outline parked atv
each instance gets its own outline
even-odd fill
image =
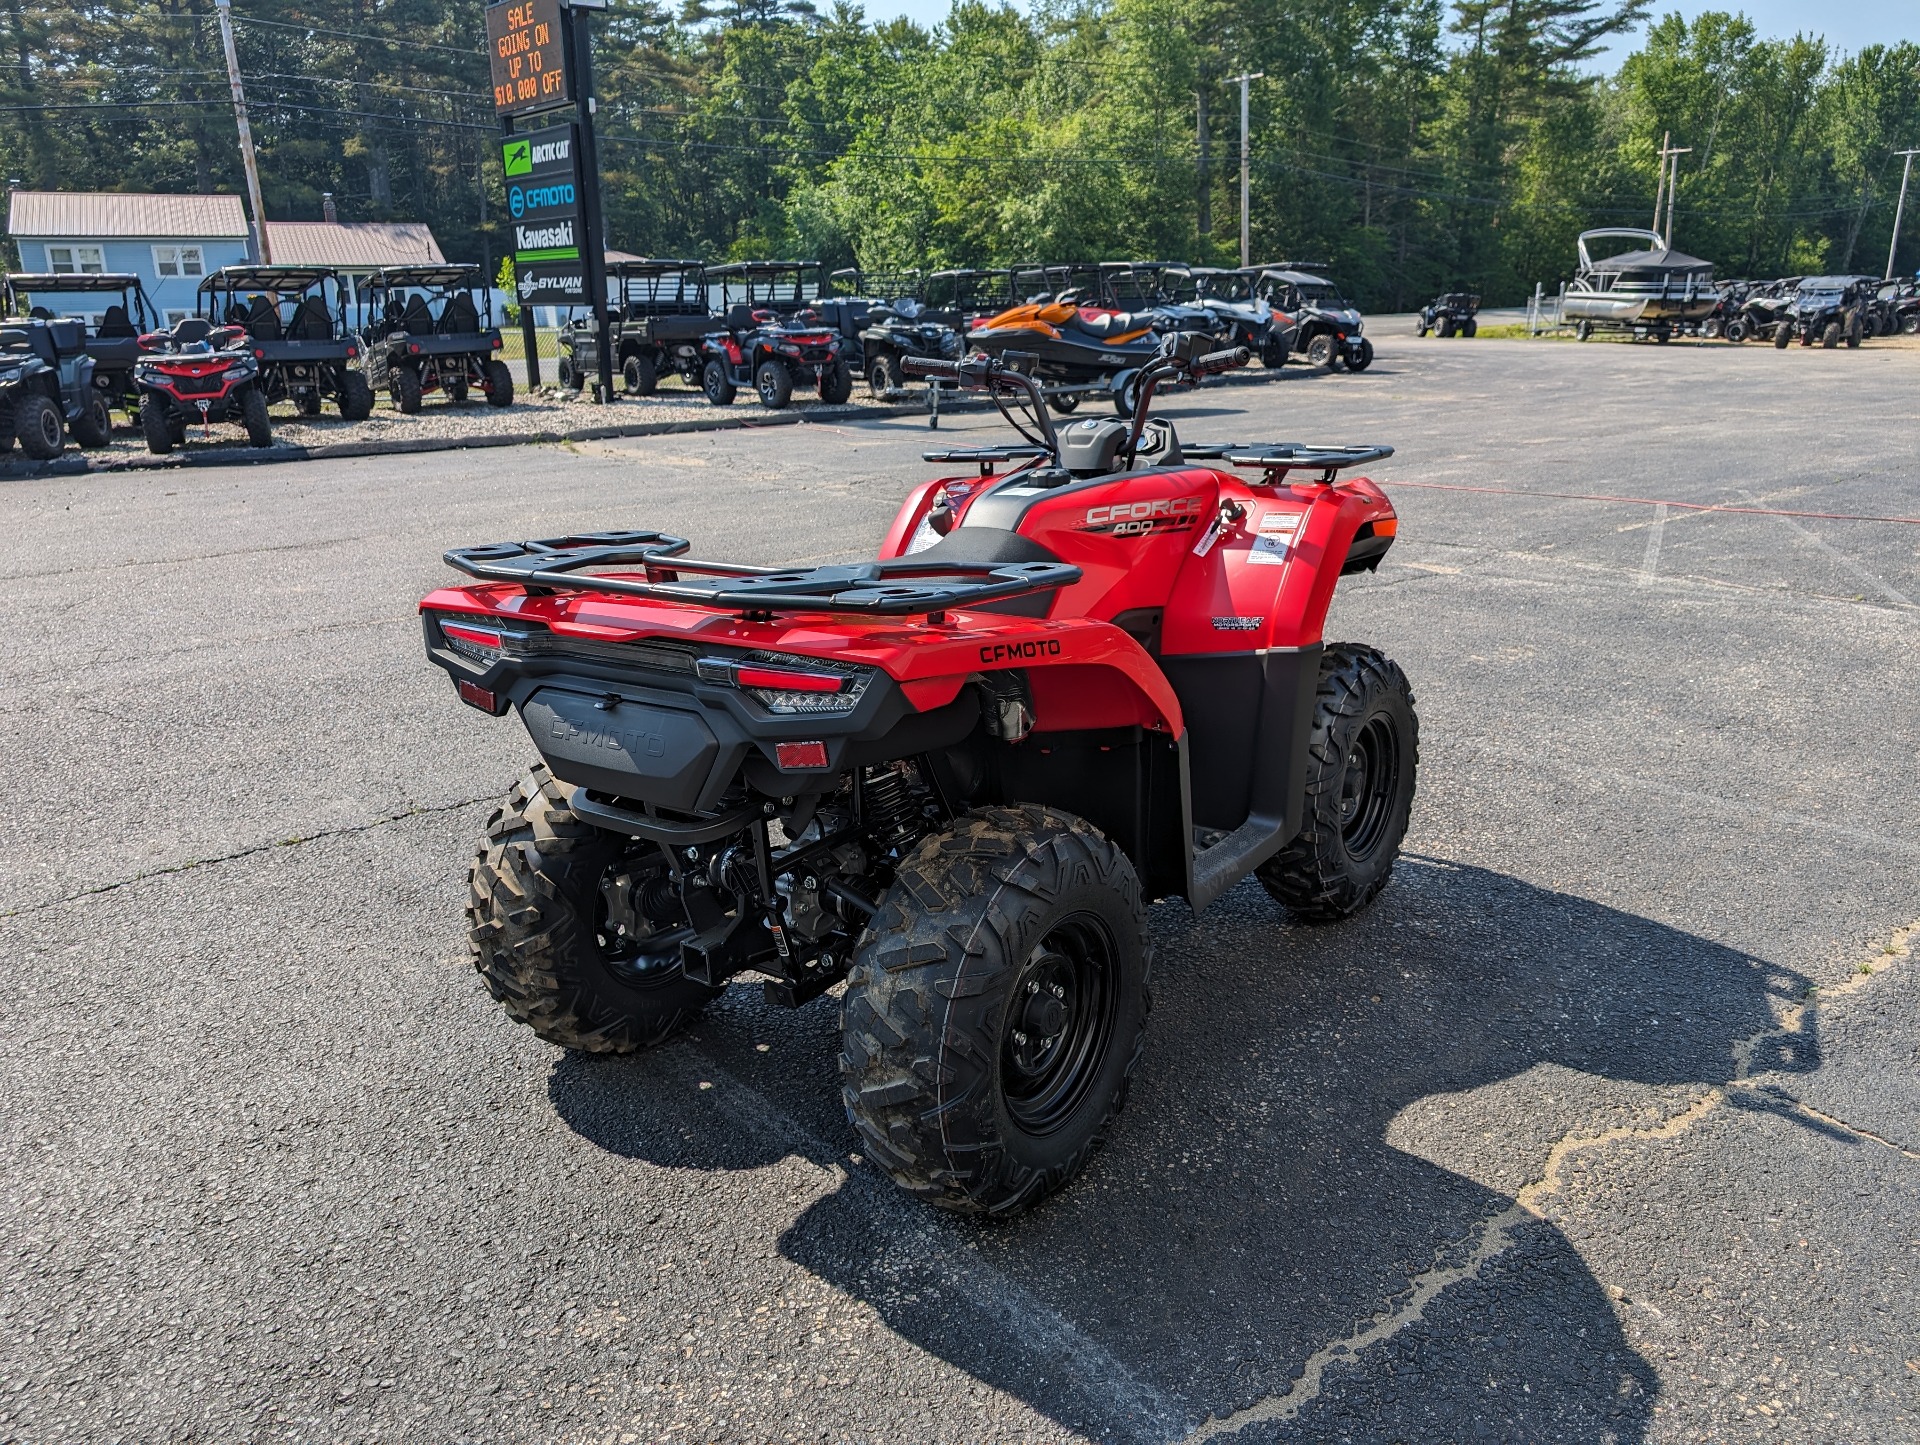
[[[326,267],[259,265],[228,266],[203,279],[198,290],[200,315],[213,327],[237,325],[244,328],[260,371],[257,384],[269,403],[290,400],[301,417],[318,417],[325,399],[333,399],[343,420],[361,421],[371,414],[375,396],[366,376],[352,365],[361,350],[348,325],[342,284],[336,271]]]
[[[867,382],[875,397],[896,393],[905,387],[905,359],[957,359],[964,351],[964,341],[956,327],[942,320],[929,319],[929,313],[915,300],[903,299],[871,308],[859,337]]]
[[[1843,341],[1850,348],[1858,348],[1865,335],[1865,310],[1879,284],[1878,278],[1855,276],[1805,277],[1799,284],[1782,325],[1775,329],[1774,346],[1784,349],[1796,335],[1805,347],[1816,343],[1831,350]]]
[[[369,274],[361,285],[360,343],[368,386],[387,389],[396,408],[406,414],[418,413],[424,397],[438,391],[454,404],[463,404],[476,386],[494,408],[510,406],[515,394],[509,367],[498,357],[504,345],[491,313],[491,292],[474,266],[443,264],[382,268]]]
[[[9,452],[17,440],[29,460],[50,460],[61,455],[68,432],[83,449],[103,448],[111,441],[111,414],[104,394],[93,385],[95,362],[85,351],[84,325],[79,321],[28,319],[0,327],[0,455]]]
[[[1243,269],[1254,278],[1255,292],[1272,306],[1278,320],[1294,329],[1293,350],[1303,353],[1308,365],[1330,372],[1344,367],[1358,373],[1373,364],[1373,344],[1363,336],[1364,323],[1359,313],[1342,296],[1332,282],[1304,268],[1318,263],[1284,263]]]
[[[1737,306],[1727,318],[1722,333],[1726,341],[1738,343],[1751,339],[1766,341],[1775,340],[1786,323],[1799,277],[1784,280],[1750,283],[1740,296]],[[1783,347],[1786,341],[1777,341]]]
[[[710,269],[709,283],[718,283],[725,306],[720,328],[703,338],[701,386],[712,405],[730,405],[739,389],[751,386],[768,409],[784,409],[796,389],[815,389],[823,402],[840,405],[851,398],[852,376],[840,335],[804,315],[820,300],[825,284],[824,268],[815,262],[741,262]]]
[[[154,330],[157,317],[137,275],[130,273],[12,273],[5,278],[6,315],[47,320],[79,311],[87,325],[85,347],[95,364],[92,384],[106,395],[110,407],[117,404],[131,416],[137,416],[139,393],[131,378],[140,334]]]
[[[1440,295],[1419,312],[1417,334],[1424,338],[1430,331],[1444,339],[1457,335],[1471,339],[1477,332],[1477,312],[1481,299],[1476,293],[1453,292]]]
[[[142,394],[138,417],[149,452],[162,456],[184,442],[188,425],[197,421],[208,439],[212,422],[226,422],[241,425],[251,446],[262,449],[272,444],[272,432],[255,344],[243,326],[212,327],[202,318],[186,318],[169,330],[141,336],[143,355],[133,374]]]
[[[1892,330],[1885,334],[1899,333],[1909,335],[1920,334],[1920,279],[1905,277],[1884,284],[1882,295],[1892,314]]]
[[[716,329],[706,268],[698,261],[657,259],[617,262],[609,269],[612,298],[611,342],[615,368],[628,395],[652,396],[662,378],[676,374],[690,387],[701,386],[703,340]],[[598,338],[592,317],[573,319],[560,333],[559,385],[572,391],[581,387],[598,372]]]
[[[842,982],[840,1089],[862,1152],[906,1191],[949,1210],[1006,1215],[1058,1189],[1086,1163],[1111,1128],[1139,1060],[1150,993],[1146,904],[1175,896],[1201,910],[1249,875],[1298,920],[1336,922],[1364,908],[1387,883],[1408,822],[1418,756],[1414,700],[1404,673],[1375,648],[1321,639],[1336,577],[1377,567],[1396,535],[1396,512],[1375,483],[1339,477],[1391,449],[1258,443],[1184,447],[1167,421],[1149,416],[1154,386],[1245,361],[1241,350],[1223,357],[1177,352],[1146,367],[1134,416],[1053,428],[1037,381],[988,357],[906,363],[912,373],[987,392],[1022,431],[1021,444],[928,454],[965,472],[914,487],[873,563],[781,569],[687,560],[685,540],[644,530],[455,549],[446,560],[470,578],[422,601],[426,650],[467,704],[495,717],[517,709],[541,758],[494,814],[471,870],[468,915],[477,970],[509,1014],[564,1048],[622,1053],[662,1042],[746,971],[766,975],[772,1001],[798,1007]]]

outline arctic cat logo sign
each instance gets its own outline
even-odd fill
[[[627,729],[601,728],[582,726],[555,714],[551,722],[550,731],[553,741],[637,756],[662,756],[665,750],[663,737],[659,734]]]
[[[1057,639],[1038,639],[1019,642],[984,645],[978,650],[981,663],[989,665],[1036,660],[1060,655],[1061,645]]]
[[[1183,529],[1197,520],[1203,509],[1202,497],[1192,496],[1179,498],[1116,504],[1091,508],[1086,513],[1082,529],[1122,536]]]
[[[532,170],[531,142],[526,140],[507,141],[503,148],[503,164],[504,174],[509,178],[528,174]]]
[[[571,131],[557,139],[527,141],[530,151],[530,169],[568,166],[572,157],[572,136]]]

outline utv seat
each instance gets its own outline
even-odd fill
[[[334,339],[333,321],[325,303],[318,295],[310,295],[297,304],[286,334],[288,340],[327,341]]]
[[[131,338],[138,335],[124,306],[116,304],[106,308],[95,334],[100,338]]]
[[[409,336],[430,336],[435,330],[433,317],[424,299],[417,294],[408,297],[402,316],[402,328]]]
[[[436,329],[442,335],[462,335],[476,333],[480,330],[478,309],[470,296],[457,293],[446,302]]]
[[[262,341],[277,341],[283,339],[283,331],[277,307],[263,295],[256,295],[250,298],[245,323],[250,334],[254,339]]]

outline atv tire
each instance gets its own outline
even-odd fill
[[[1260,347],[1260,357],[1263,367],[1276,370],[1284,367],[1290,357],[1290,351],[1284,340],[1269,339]]]
[[[626,393],[636,396],[650,396],[656,392],[658,385],[658,372],[651,358],[634,353],[626,358],[622,366],[622,378]]]
[[[1418,726],[1413,695],[1402,669],[1375,649],[1351,644],[1332,644],[1323,652],[1308,751],[1305,816],[1297,837],[1255,873],[1267,892],[1304,923],[1334,922],[1351,916],[1370,902],[1387,883],[1408,824],[1418,763]]]
[[[904,860],[854,958],[841,1011],[843,1101],[866,1154],[902,1188],[930,1203],[958,1212],[1004,1215],[1024,1209],[1068,1182],[1100,1147],[1123,1103],[1143,1045],[1151,962],[1141,887],[1125,854],[1086,822],[1048,808],[1021,806],[980,809],[924,841]]]
[[[498,360],[489,360],[485,366],[487,404],[497,408],[505,408],[513,403],[515,391],[512,375],[505,362]]]
[[[1460,324],[1459,331],[1460,335],[1469,339],[1475,337],[1477,333],[1477,319],[1469,318]]]
[[[1347,357],[1346,364],[1349,370],[1356,373],[1365,371],[1373,362],[1375,354],[1373,346],[1370,340],[1362,338],[1356,351]]]
[[[420,411],[423,398],[423,388],[420,374],[411,367],[401,367],[394,372],[390,387],[391,398],[396,408],[403,414],[414,415]]]
[[[581,381],[569,357],[563,356],[557,361],[556,374],[556,386],[563,391],[578,391],[581,387]]]
[[[340,375],[337,392],[337,408],[342,420],[353,422],[365,420],[371,415],[374,404],[374,396],[370,384],[362,372],[348,371]]]
[[[790,404],[793,386],[791,373],[783,363],[769,360],[761,362],[755,372],[755,389],[761,403],[766,409],[781,410]]]
[[[167,455],[177,443],[166,404],[153,394],[142,397],[139,412],[140,424],[149,452],[155,455]]]
[[[829,405],[843,405],[850,401],[853,388],[853,378],[851,370],[844,361],[837,361],[820,376],[819,395],[822,402]]]
[[[1455,327],[1451,318],[1442,317],[1435,328],[1437,336],[1441,339],[1451,339],[1455,332]]]
[[[1139,379],[1137,373],[1126,373],[1111,390],[1111,400],[1117,414],[1124,420],[1129,420],[1133,417],[1139,394]]]
[[[15,422],[12,401],[0,396],[0,456],[5,456],[11,452],[16,443]]]
[[[272,445],[273,439],[267,401],[263,393],[256,388],[250,387],[243,393],[240,409],[241,419],[251,447],[264,448]]]
[[[1723,336],[1726,341],[1736,344],[1743,343],[1749,335],[1748,323],[1741,318],[1734,318],[1727,323],[1724,329]]]
[[[1863,338],[1864,324],[1862,318],[1856,314],[1852,319],[1846,330],[1844,338],[1845,344],[1849,349],[1856,349],[1861,345]]]
[[[905,379],[898,360],[890,354],[883,354],[876,357],[869,367],[867,378],[871,394],[877,398],[883,398],[904,389]]]
[[[1305,355],[1307,364],[1311,367],[1329,372],[1338,370],[1342,350],[1331,333],[1322,333],[1309,340]]]
[[[1823,349],[1833,349],[1837,347],[1843,335],[1841,324],[1837,321],[1830,321],[1822,329],[1820,336],[1820,344]]]
[[[1911,335],[1920,334],[1920,312],[1904,317],[1899,324],[1899,329],[1902,334]]]
[[[59,406],[43,393],[31,392],[17,399],[14,409],[14,428],[24,454],[31,460],[50,460],[59,456],[64,448],[66,438],[65,425]]]
[[[475,965],[490,992],[512,1016],[552,1043],[590,1053],[628,1053],[661,1042],[693,1018],[720,991],[686,978],[677,960],[642,972],[621,966],[604,933],[601,883],[608,869],[622,861],[625,839],[581,820],[568,806],[565,791],[543,765],[535,765],[488,820],[486,840],[471,863],[468,918]]]
[[[112,418],[109,404],[105,396],[97,390],[92,390],[83,403],[79,414],[70,425],[70,431],[75,441],[84,449],[99,449],[111,444]]]
[[[1776,349],[1786,349],[1791,343],[1793,339],[1793,326],[1785,321],[1776,324],[1773,337],[1773,344]]]
[[[717,360],[710,360],[703,367],[701,383],[703,392],[710,403],[716,406],[730,405],[735,399],[736,389],[723,364]]]
[[[1425,338],[1428,334],[1429,328],[1425,323],[1421,323],[1417,327],[1416,335],[1421,338]]]
[[[1581,343],[1589,340],[1593,333],[1593,327],[1589,321],[1581,320],[1574,326],[1574,338]]]
[[[1057,395],[1047,397],[1047,406],[1058,415],[1070,415],[1076,410],[1080,403],[1080,397],[1076,395]]]

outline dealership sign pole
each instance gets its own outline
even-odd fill
[[[603,8],[603,0],[498,0],[487,9],[488,44],[497,113],[503,126],[502,161],[530,386],[540,383],[532,315],[535,306],[591,306],[599,343],[599,399],[612,398],[603,234],[593,122],[590,40],[584,10]],[[575,120],[521,130],[519,119],[568,107],[575,108]]]

